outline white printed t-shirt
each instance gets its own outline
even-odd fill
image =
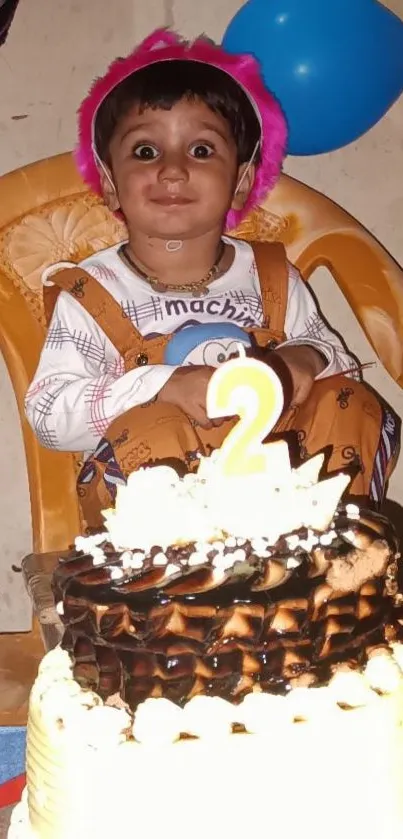
[[[125,373],[123,359],[102,330],[76,299],[62,290],[58,297],[35,376],[26,396],[26,415],[42,446],[65,451],[93,451],[113,420],[131,408],[149,401],[160,391],[178,365],[145,365]],[[174,333],[186,325],[220,323],[227,321],[241,327],[262,327],[263,312],[259,281],[251,245],[242,241],[230,240],[235,246],[235,257],[228,271],[210,284],[207,296],[196,298],[188,293],[158,293],[123,262],[118,253],[120,244],[104,250],[80,263],[117,301],[138,332],[149,337]],[[355,364],[355,360],[324,321],[313,297],[296,268],[289,264],[289,285],[285,324],[286,344],[311,345],[322,353],[329,363],[320,377],[347,370]]]

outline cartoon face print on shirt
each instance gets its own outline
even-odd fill
[[[242,344],[246,347],[251,347],[251,342],[248,334],[235,324],[225,323],[205,324],[186,326],[181,329],[172,336],[165,349],[164,362],[170,365],[205,365],[213,367],[218,367],[232,356],[238,354],[238,345]]]

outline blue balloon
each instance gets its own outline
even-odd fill
[[[249,0],[233,18],[224,36],[223,45],[230,53],[244,52],[253,54],[260,61],[266,85],[276,96],[284,109],[289,125],[288,153],[295,155],[312,155],[334,150],[355,140],[378,122],[403,91],[403,22],[376,0]]]

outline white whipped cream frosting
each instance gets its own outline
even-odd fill
[[[310,459],[297,469],[291,469],[286,442],[272,443],[275,469],[263,474],[225,477],[217,464],[218,452],[207,458],[201,458],[197,474],[188,474],[181,479],[171,467],[162,466],[139,469],[129,476],[127,486],[118,486],[115,508],[103,512],[109,539],[116,550],[140,549],[148,552],[156,544],[165,550],[172,545],[183,545],[192,542],[212,542],[228,535],[249,540],[265,537],[273,546],[280,537],[304,526],[323,533],[328,529],[341,496],[350,481],[350,477],[342,473],[319,481],[319,473],[323,463],[323,454]]]
[[[56,745],[67,734],[69,745],[75,750],[78,744],[97,749],[107,749],[125,743],[131,736],[139,744],[156,747],[165,746],[178,740],[185,734],[204,740],[214,740],[230,736],[234,725],[243,725],[249,734],[271,735],[282,725],[288,725],[300,720],[319,722],[330,715],[347,713],[345,709],[371,708],[381,703],[384,696],[400,695],[403,688],[403,644],[395,643],[391,649],[383,648],[373,651],[362,671],[347,668],[336,670],[328,685],[323,687],[294,687],[284,696],[257,691],[247,694],[238,706],[218,697],[199,695],[189,700],[183,708],[165,698],[149,698],[140,704],[133,715],[128,710],[105,705],[100,697],[92,691],[82,689],[74,679],[69,654],[59,647],[47,654],[41,664],[31,697],[31,714],[40,708],[41,719],[46,721],[48,734]]]

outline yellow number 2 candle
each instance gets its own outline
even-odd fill
[[[225,477],[267,473],[278,466],[290,471],[287,445],[282,443],[263,444],[263,440],[270,433],[280,417],[284,403],[282,386],[278,377],[270,367],[259,361],[245,356],[244,349],[239,347],[240,356],[225,363],[214,372],[209,384],[207,396],[207,413],[210,418],[239,416],[239,421],[229,433],[218,454],[217,465]]]

